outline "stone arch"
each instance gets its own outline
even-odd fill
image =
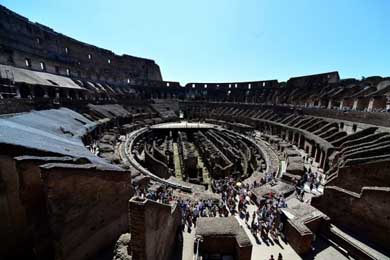
[[[19,89],[21,98],[27,98],[32,95],[31,88],[31,87],[25,84],[21,84],[20,86],[19,84]]]
[[[75,90],[71,89],[70,91],[69,89],[69,97],[72,99],[76,99],[76,94]]]
[[[61,88],[59,90],[59,97],[64,99],[67,98],[67,94],[65,89]]]
[[[45,95],[45,91],[43,87],[38,85],[36,86],[34,86],[34,97],[37,98],[43,98]]]

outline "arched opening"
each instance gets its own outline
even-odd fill
[[[69,90],[69,97],[72,99],[76,99],[76,94],[74,90]]]
[[[55,98],[56,96],[56,92],[55,88],[49,88],[48,90],[48,94],[49,98]]]
[[[24,84],[20,84],[22,85],[19,85],[19,89],[21,98],[29,98],[31,95],[31,89],[28,85]]]
[[[45,92],[43,88],[44,87],[38,86],[34,86],[34,94],[35,98],[43,98],[45,96]]]
[[[63,89],[59,89],[59,96],[62,100],[63,99],[67,98],[67,95],[65,90]]]
[[[86,100],[86,96],[84,92],[80,91],[79,90],[78,95],[80,100]]]

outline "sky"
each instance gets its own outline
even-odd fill
[[[41,23],[78,40],[111,50],[117,54],[124,54],[153,59],[160,67],[164,80],[179,81],[183,85],[189,82],[215,82],[248,81],[278,79],[284,81],[291,77],[334,71],[339,71],[341,78],[358,78],[377,75],[390,77],[390,1],[386,0],[218,0],[48,0],[0,0],[0,4],[28,18],[32,21]]]

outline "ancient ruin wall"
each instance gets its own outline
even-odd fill
[[[341,187],[347,190],[359,193],[364,186],[388,186],[390,183],[390,177],[389,173],[390,169],[390,162],[386,161],[380,161],[375,163],[364,164],[352,165],[348,167],[343,167],[338,169],[338,176],[328,183],[328,185],[333,186]]]
[[[286,229],[285,233],[288,240],[290,244],[298,254],[302,254],[301,255],[306,253],[310,250],[312,241],[313,241],[313,233],[305,226],[291,220],[288,220],[286,226],[285,230]]]
[[[135,197],[129,201],[130,229],[131,236],[130,247],[133,259],[142,260],[169,260],[175,248],[175,244],[181,222],[181,212],[177,204],[171,205],[163,204],[149,200]]]
[[[390,188],[368,187],[363,188],[361,194],[347,191],[338,187],[332,186],[327,186],[322,196],[312,198],[312,205],[327,214],[331,218],[332,222],[339,227],[348,227],[348,230],[352,230],[357,235],[365,237],[386,249],[390,248],[390,243],[387,235],[390,234]]]
[[[163,162],[159,160],[155,157],[153,155],[148,149],[146,144],[143,146],[145,147],[144,152],[145,150],[145,165],[148,169],[159,177],[166,179],[168,179],[170,176],[169,169],[167,165]]]
[[[49,224],[52,231],[55,243],[56,253],[56,259],[87,259],[94,256],[103,248],[110,246],[123,233],[127,232],[128,222],[128,199],[131,195],[130,178],[130,174],[124,171],[122,172],[98,169],[91,165],[78,166],[72,165],[66,165],[46,164],[41,167],[43,180],[46,196],[48,210]]]
[[[48,224],[48,214],[46,200],[46,196],[41,175],[40,165],[49,162],[75,162],[75,159],[68,157],[46,157],[24,156],[20,156],[15,158],[18,180],[19,178],[19,188],[20,200],[25,212],[26,222],[25,234],[28,239],[26,244],[32,248],[36,256],[42,259],[54,259],[54,246],[50,228]]]
[[[155,80],[162,80],[159,67],[153,60],[145,59],[127,55],[117,55],[108,50],[96,47],[92,45],[81,42],[59,33],[50,28],[40,24],[32,22],[0,5],[0,64],[5,64],[24,68],[28,67],[34,70],[43,70],[52,73],[86,79],[106,81],[111,83],[124,84],[128,84],[128,78],[130,82],[138,79]],[[30,65],[26,67],[26,59],[29,59]],[[44,69],[41,68],[41,61],[44,65]]]
[[[26,248],[25,242],[27,241],[26,226],[26,214],[20,199],[19,190],[19,180],[14,160],[11,156],[4,155],[0,155],[0,233],[0,256],[5,256],[10,255],[14,256],[20,254],[24,255],[22,251]]]
[[[373,112],[351,111],[345,112],[343,111],[327,109],[321,109],[315,108],[311,109],[307,108],[302,109],[304,114],[313,116],[317,116],[336,119],[362,123],[366,124],[370,124],[379,126],[390,127],[390,116],[388,113],[378,112]]]

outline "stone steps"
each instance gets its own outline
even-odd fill
[[[337,244],[337,245],[345,250],[352,256],[358,259],[383,260],[390,260],[390,257],[385,255],[359,240],[335,226],[335,225],[331,224],[329,232],[328,237],[332,242]]]

